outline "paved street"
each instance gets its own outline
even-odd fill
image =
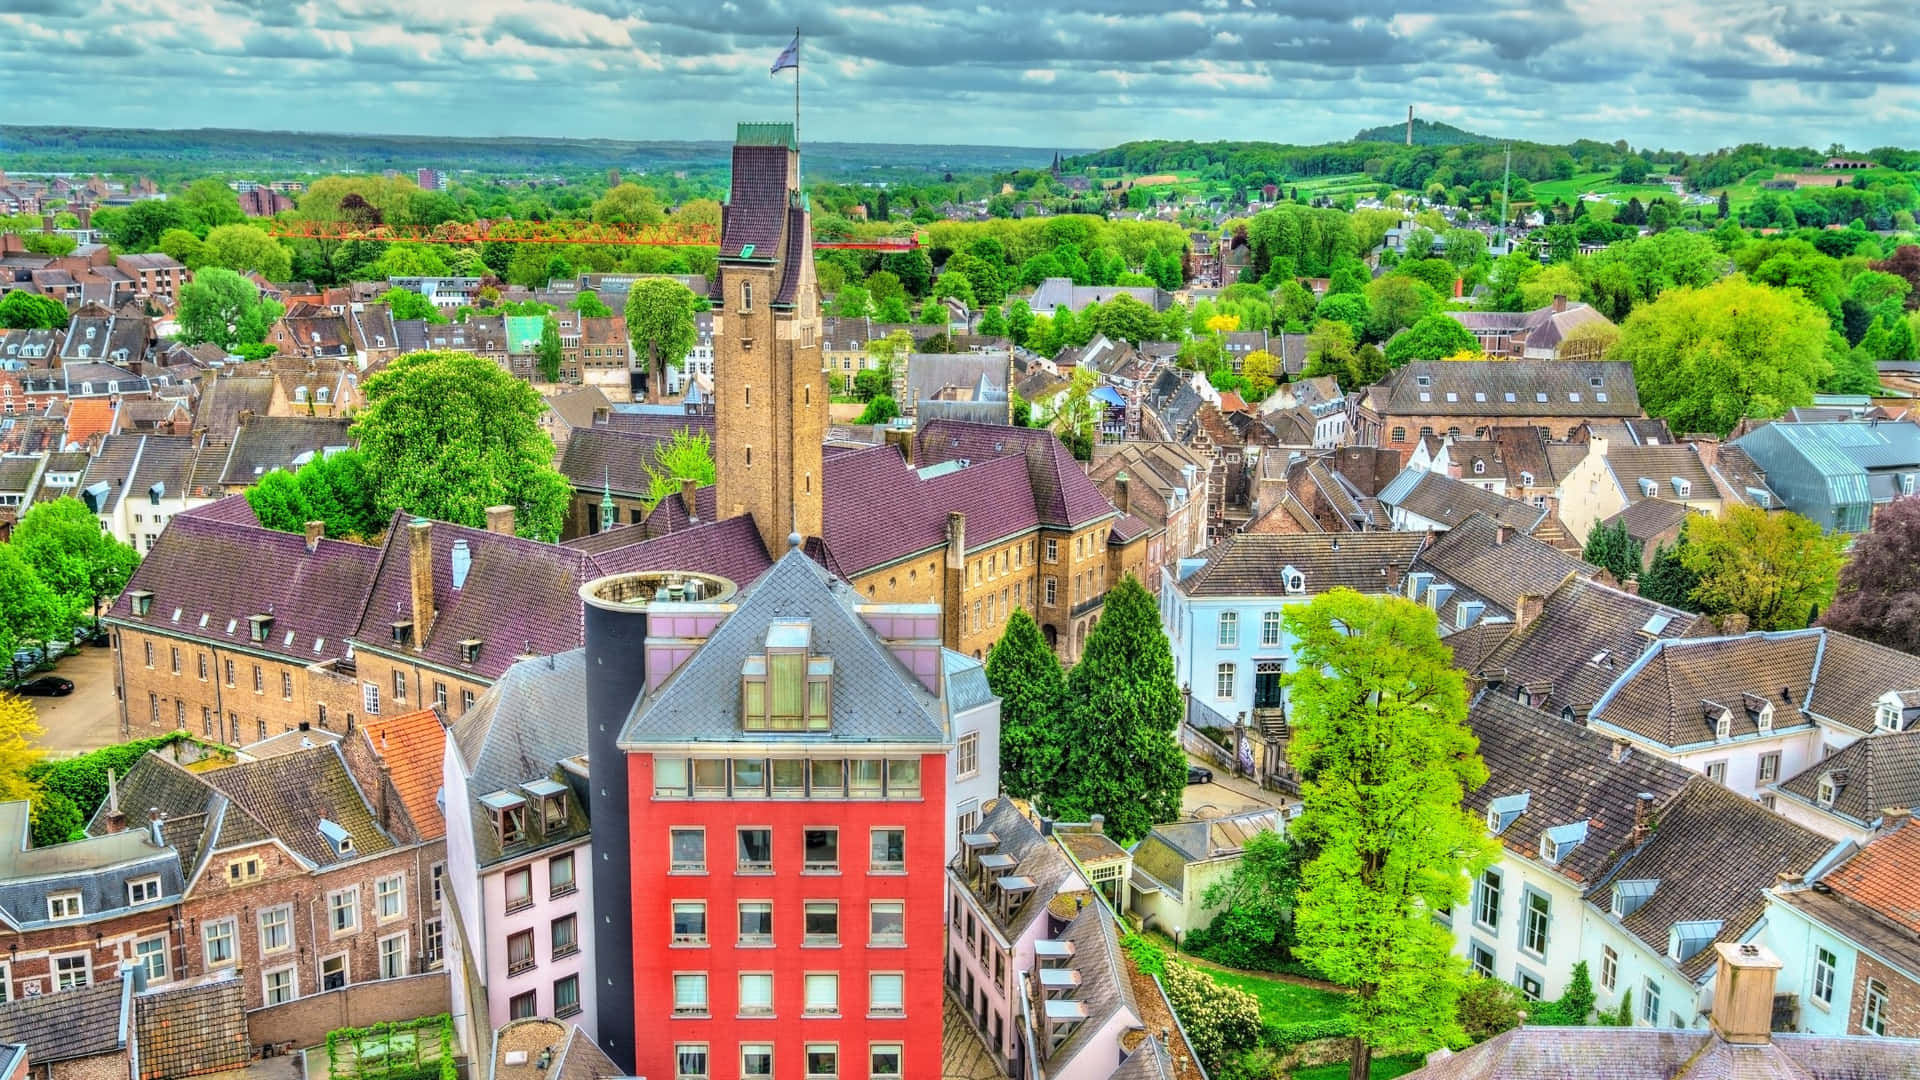
[[[1214,779],[1212,783],[1187,785],[1183,790],[1182,813],[1189,817],[1216,817],[1263,807],[1283,807],[1290,801],[1278,792],[1266,791],[1251,780],[1229,775],[1223,769],[1197,757],[1189,756],[1189,763],[1211,769]]]
[[[113,651],[106,647],[85,646],[62,657],[51,673],[70,679],[76,684],[74,694],[64,697],[37,697],[28,699],[37,707],[40,723],[45,732],[39,743],[55,758],[72,756],[120,741],[118,708],[113,687]]]

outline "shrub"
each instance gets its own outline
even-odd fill
[[[1278,972],[1315,977],[1313,972],[1291,957],[1291,923],[1286,924],[1280,941],[1271,940],[1272,930],[1253,913],[1237,908],[1229,908],[1218,913],[1209,926],[1191,931],[1183,940],[1188,952],[1223,966],[1254,971]]]
[[[1268,1022],[1264,1026],[1261,1038],[1263,1045],[1279,1050],[1285,1050],[1303,1043],[1324,1039],[1352,1037],[1353,1025],[1350,1018],[1344,1015],[1306,1020],[1285,1022]]]
[[[1167,963],[1163,984],[1169,1000],[1196,1053],[1208,1068],[1216,1067],[1256,1044],[1262,1033],[1258,1000],[1244,991],[1222,985],[1200,970],[1180,963]]]
[[[1513,987],[1498,980],[1476,977],[1469,979],[1458,1000],[1457,1013],[1460,1024],[1470,1039],[1477,1043],[1518,1026],[1521,1001]]]
[[[1265,1047],[1256,1047],[1226,1061],[1210,1072],[1212,1080],[1284,1080],[1289,1074],[1284,1067],[1284,1054]]]
[[[1143,973],[1158,977],[1164,977],[1168,965],[1164,950],[1157,943],[1141,935],[1128,933],[1122,939],[1122,948],[1126,951],[1133,962]]]
[[[85,820],[72,799],[55,790],[43,789],[34,798],[31,815],[30,831],[33,847],[43,847],[58,844],[83,837]]]

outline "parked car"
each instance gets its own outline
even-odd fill
[[[72,681],[63,677],[46,675],[24,682],[13,689],[15,693],[30,696],[66,696],[74,691],[75,685]]]
[[[1210,769],[1202,766],[1189,764],[1187,771],[1187,784],[1191,785],[1198,784],[1211,784],[1215,777]]]
[[[14,651],[12,658],[14,672],[31,671],[47,661],[48,657],[45,649],[37,646],[31,646]]]
[[[75,631],[75,643],[103,647],[111,645],[111,636],[104,628],[96,627],[87,627]]]

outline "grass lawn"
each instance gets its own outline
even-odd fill
[[[1263,1020],[1274,1023],[1285,1023],[1329,1018],[1341,1015],[1345,1010],[1344,994],[1287,981],[1257,973],[1238,972],[1208,965],[1202,968],[1219,983],[1250,993],[1259,1001]]]
[[[1423,1055],[1408,1054],[1388,1057],[1376,1056],[1371,1062],[1368,1075],[1371,1080],[1389,1080],[1412,1072],[1423,1064]],[[1298,1070],[1292,1073],[1292,1080],[1345,1080],[1349,1071],[1349,1064],[1342,1062]]]

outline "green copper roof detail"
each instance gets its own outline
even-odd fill
[[[765,123],[752,123],[742,122],[737,125],[736,146],[783,146],[790,150],[798,150],[794,126],[791,122]]]

